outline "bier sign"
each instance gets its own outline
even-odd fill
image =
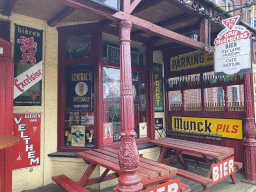
[[[217,36],[214,42],[215,48],[214,60],[215,62],[214,67],[215,75],[218,76],[235,74],[240,73],[251,73],[251,40],[250,35],[251,37],[250,31],[246,30],[246,28],[240,25],[236,25],[239,20],[240,16],[239,15],[234,17],[223,20],[222,22],[225,27]]]

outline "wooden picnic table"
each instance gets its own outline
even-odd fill
[[[221,163],[221,162],[226,160],[234,155],[234,149],[232,148],[214,145],[208,144],[189,141],[170,138],[162,138],[164,139],[151,140],[148,142],[160,146],[161,152],[157,162],[161,163],[166,162],[180,161],[184,168],[185,169],[189,169],[183,157],[184,154],[202,158],[211,166],[217,163]],[[177,169],[177,175],[201,184],[203,187],[203,191],[205,192],[209,191],[209,187],[213,185],[212,179],[211,168],[207,177],[201,176],[182,169]],[[167,161],[163,160],[166,155],[168,149],[172,149],[174,152],[174,156]],[[242,168],[242,163],[235,162],[235,172]],[[236,184],[237,180],[234,174],[230,175],[233,182]]]
[[[18,143],[19,142],[19,138],[17,137],[4,135],[0,135],[0,149],[6,148],[14,145]]]
[[[118,150],[113,149],[109,148],[105,148],[101,149],[97,149],[76,153],[76,156],[81,158],[89,165],[87,169],[79,181],[75,182],[64,175],[56,176],[52,179],[61,187],[66,191],[72,191],[76,191],[73,189],[71,190],[70,187],[71,184],[78,188],[87,186],[112,179],[117,178],[122,174],[122,172],[119,166],[118,159]],[[139,161],[138,173],[141,177],[141,179],[144,189],[148,186],[168,181],[176,175],[177,170],[176,168],[141,157],[140,156]],[[101,176],[97,178],[93,178],[89,179],[93,171],[97,165],[104,167],[106,169]],[[111,174],[107,174],[110,170],[115,172]],[[70,185],[66,186],[68,182]]]

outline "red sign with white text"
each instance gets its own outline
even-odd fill
[[[18,144],[14,146],[13,165],[13,169],[18,169],[41,165],[40,164],[40,143],[41,117],[41,113],[25,113],[23,114],[14,114],[14,124],[13,135],[17,137],[19,137],[19,142]]]
[[[174,179],[176,180],[171,180],[167,182],[161,184],[148,189],[141,191],[144,192],[180,192],[180,179]]]
[[[218,163],[212,165],[211,168],[212,174],[212,178],[213,184],[214,184],[224,179],[233,174],[234,174],[235,170],[234,169],[234,156]]]

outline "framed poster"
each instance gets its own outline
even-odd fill
[[[109,143],[113,142],[113,127],[112,123],[104,123],[103,126],[103,131],[104,137],[103,139],[104,143]]]
[[[41,120],[41,113],[24,113],[20,114],[14,114],[13,124],[14,126],[13,130],[14,136],[18,137],[20,142],[13,147],[14,151],[13,158],[13,169],[18,169],[36,166],[40,165],[40,152]]]
[[[71,127],[71,135],[72,139],[71,142],[71,146],[82,147],[86,146],[85,145],[85,126],[81,125],[74,125],[72,126]]]
[[[163,118],[155,118],[155,129],[158,130],[163,129]]]
[[[147,123],[145,122],[141,122],[143,123],[139,123],[139,132],[140,138],[147,137]]]
[[[154,63],[153,66],[153,72],[154,90],[154,111],[157,112],[163,112],[164,110],[163,93],[163,68],[162,64],[158,64]]]
[[[41,106],[42,82],[42,59],[43,37],[43,31],[15,24],[14,55],[14,106]]]

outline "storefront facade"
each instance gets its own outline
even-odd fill
[[[76,5],[70,10],[71,18],[61,21],[52,27],[50,16],[45,15],[40,19],[17,11],[21,5],[19,1],[10,16],[1,15],[1,19],[10,24],[9,39],[13,46],[14,55],[16,42],[15,31],[20,27],[22,33],[26,35],[28,28],[42,30],[42,75],[40,96],[41,100],[39,105],[22,106],[14,105],[13,114],[40,114],[41,120],[40,129],[40,150],[34,153],[40,154],[40,163],[34,166],[13,170],[12,179],[12,191],[19,191],[31,189],[52,183],[51,176],[63,174],[77,181],[86,168],[83,160],[74,157],[75,152],[108,146],[119,148],[120,144],[121,122],[120,86],[122,78],[120,74],[120,64],[119,29],[118,25],[111,25],[109,20],[81,24],[78,20],[70,22],[75,15],[72,16],[72,11]],[[171,50],[162,51],[161,44],[153,46],[152,40],[158,38],[146,36],[139,30],[133,30],[131,41],[131,72],[134,120],[135,137],[137,145],[145,144],[150,140],[166,136],[164,129],[171,130],[172,116],[181,116],[181,114],[171,114],[168,92],[171,90],[168,83],[172,77],[177,77],[177,75],[169,76],[169,69],[171,57],[194,51],[200,48],[207,49],[207,32],[203,33],[203,29],[207,31],[206,19],[201,19],[199,28],[201,32],[200,42],[185,42],[193,48],[175,48],[175,51]],[[159,153],[158,147],[143,149],[138,152],[146,157],[156,160]],[[243,161],[243,139],[230,143],[240,149],[237,155],[238,161]],[[106,182],[93,187],[100,189],[113,185],[113,182]],[[244,112],[238,111],[235,119],[244,119]],[[93,14],[79,10],[77,14],[86,17]],[[166,79],[157,79],[160,70]],[[97,176],[104,171],[98,168],[94,175]],[[189,113],[185,116],[195,117],[194,113]],[[154,129],[160,123],[163,129]],[[174,100],[179,97],[184,100],[183,96],[173,96]],[[216,25],[214,30],[217,31],[221,28]],[[175,42],[171,42],[168,46],[175,46]],[[71,4],[65,4],[61,4],[62,8]],[[183,11],[188,9],[185,4]],[[164,2],[160,7],[168,4]],[[168,36],[162,32],[161,36]],[[192,104],[191,111],[195,111]],[[189,17],[183,14],[184,19]],[[187,38],[178,41],[186,41]],[[212,71],[207,69],[203,72]],[[93,9],[94,4],[90,4]],[[13,158],[17,160],[18,156]],[[180,22],[179,18],[175,18]]]

